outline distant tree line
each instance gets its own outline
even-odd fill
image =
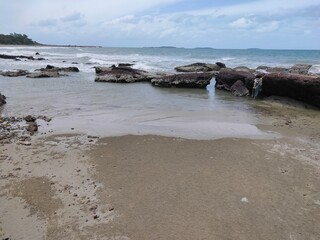
[[[28,37],[26,34],[22,34],[12,33],[8,35],[2,34],[0,34],[0,44],[13,45],[38,45],[40,44],[36,42],[29,38]]]

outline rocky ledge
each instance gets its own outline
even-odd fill
[[[95,79],[95,82],[109,82],[124,83],[145,82],[150,82],[152,78],[153,77],[148,74],[148,72],[141,70],[132,68],[128,66],[114,66],[114,65],[110,67],[95,67],[95,70],[97,75]]]
[[[179,74],[167,75],[160,77],[155,78],[151,80],[152,85],[159,87],[164,87],[169,88],[167,87],[188,88],[206,88],[206,86],[210,84],[210,80],[213,78],[214,74],[210,73],[187,73],[185,74]]]
[[[188,65],[176,67],[175,70],[178,72],[211,72],[218,71],[222,68],[224,68],[226,67],[225,64],[218,62],[214,64],[206,63],[195,63]]]
[[[272,96],[272,95],[288,97],[297,100],[303,101],[315,106],[320,107],[320,76],[309,74],[310,65],[298,64],[290,68],[265,68],[259,67],[255,70],[244,67],[239,67],[232,69],[229,68],[221,69],[216,76],[216,82],[215,86],[217,89],[229,91],[236,96],[246,96],[252,93],[255,79],[262,83],[260,96]],[[258,70],[264,69],[263,73]]]
[[[288,97],[305,102],[320,108],[320,77],[310,76],[298,74],[284,73],[273,73],[265,75],[262,79],[262,95],[267,96],[275,95]]]
[[[32,56],[15,55],[12,55],[0,54],[0,58],[5,59],[10,59],[18,61],[22,59],[33,60],[46,60],[43,58],[35,58]]]
[[[32,78],[56,78],[62,76],[68,76],[59,72],[79,72],[79,69],[76,67],[57,67],[49,65],[47,65],[46,68],[42,68],[35,71],[33,73],[27,74],[27,77]]]
[[[26,70],[19,70],[15,71],[0,71],[0,75],[8,77],[12,77],[27,76],[25,75],[30,74],[30,72]]]

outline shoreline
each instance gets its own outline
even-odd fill
[[[271,124],[256,126],[264,130],[281,133],[281,138],[268,140],[264,139],[222,138],[213,140],[198,140],[150,135],[127,135],[115,137],[98,137],[65,132],[59,135],[54,132],[47,136],[39,134],[31,138],[31,146],[25,146],[12,143],[1,146],[0,175],[2,180],[0,184],[0,234],[1,238],[18,239],[29,237],[36,239],[87,239],[93,236],[98,239],[198,239],[226,238],[249,239],[283,239],[289,236],[298,239],[318,238],[320,233],[315,227],[320,215],[319,175],[320,165],[320,146],[315,144],[320,139],[319,122],[313,115],[295,116],[295,107],[282,114],[292,116],[292,121],[286,125],[286,118],[280,116],[275,117],[273,112],[264,113],[267,123],[270,116],[275,121]],[[13,226],[18,223],[20,227],[18,231]]]

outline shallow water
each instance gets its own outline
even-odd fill
[[[172,89],[156,88],[147,83],[124,84],[104,83],[94,83],[95,76],[93,66],[124,62],[133,62],[138,67],[149,70],[166,71],[172,71],[174,66],[199,61],[206,62],[223,61],[232,66],[246,60],[249,64],[267,64],[275,54],[283,56],[276,65],[295,63],[294,59],[296,52],[267,52],[266,56],[256,51],[242,50],[220,50],[156,49],[148,48],[144,49],[92,48],[67,48],[1,47],[0,53],[26,55],[31,55],[38,51],[47,61],[20,61],[4,60],[0,61],[0,69],[27,69],[31,70],[44,67],[48,64],[61,67],[76,66],[80,68],[81,73],[72,73],[66,77],[42,79],[0,77],[0,90],[7,98],[7,104],[2,107],[1,114],[8,116],[43,115],[54,118],[49,125],[41,124],[40,133],[53,129],[56,134],[71,131],[85,133],[102,136],[111,136],[129,134],[153,134],[201,139],[210,139],[226,137],[269,138],[277,135],[260,131],[255,124],[267,124],[263,118],[259,117],[259,111],[257,107],[260,103],[249,98],[237,98],[226,92],[214,90],[214,79],[207,89]],[[305,59],[310,62],[316,62],[315,58],[319,55],[318,51],[309,53],[302,51],[300,55],[307,54]]]

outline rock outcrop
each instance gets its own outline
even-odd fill
[[[40,71],[45,72],[79,72],[79,69],[76,67],[56,67],[51,65],[47,65],[46,68],[42,68],[38,70]]]
[[[247,96],[249,95],[249,91],[246,87],[244,83],[240,80],[237,81],[232,85],[230,89],[233,95],[240,97]]]
[[[59,72],[79,72],[79,69],[76,67],[57,67],[49,65],[47,65],[46,68],[42,68],[37,70],[32,73],[28,74],[27,77],[32,78],[56,78],[62,76],[68,76]]]
[[[38,72],[36,71],[27,75],[26,76],[26,77],[31,78],[56,78],[61,76],[62,75],[58,72],[42,71]]]
[[[298,74],[302,74],[306,75],[308,74],[310,69],[313,66],[309,64],[296,64],[287,71],[290,73]]]
[[[169,88],[167,87],[187,88],[206,88],[206,86],[210,84],[210,80],[212,79],[213,75],[214,74],[208,73],[188,73],[186,74],[180,74],[168,75],[152,79],[151,82],[154,86],[160,87],[164,87]]]
[[[225,67],[226,66],[222,63],[211,64],[207,63],[193,63],[193,64],[182,66],[177,67],[174,69],[178,72],[206,72],[219,71],[220,69]]]
[[[150,82],[152,78],[146,71],[140,70],[125,66],[118,67],[114,66],[110,66],[112,67],[95,67],[95,70],[97,75],[95,79],[95,82],[107,82],[126,83],[143,82],[145,81]]]
[[[35,58],[32,56],[15,55],[12,55],[0,54],[0,58],[5,59],[19,60],[21,59],[36,60],[46,60],[43,58]]]
[[[4,104],[6,104],[6,97],[0,93],[0,106]]]
[[[10,77],[14,77],[25,76],[30,73],[29,71],[25,70],[18,70],[16,71],[0,71],[0,75]]]
[[[262,79],[262,94],[266,96],[276,95],[281,96],[289,97],[294,99],[303,101],[315,106],[320,107],[320,77],[315,77],[298,74],[282,73],[272,73],[265,75]]]
[[[245,71],[238,71],[228,68],[224,68],[226,69],[221,69],[219,73],[215,76],[216,82],[215,87],[219,89],[230,91],[231,91],[231,87],[239,80],[243,82],[244,86],[248,89],[252,89],[255,76],[253,73]]]

